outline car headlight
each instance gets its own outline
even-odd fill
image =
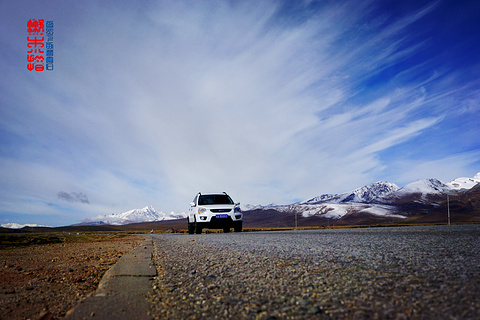
[[[240,207],[235,207],[234,209],[234,213],[241,213],[242,212]]]
[[[207,212],[207,209],[205,208],[199,208],[198,210],[198,214],[202,214]]]

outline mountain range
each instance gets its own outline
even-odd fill
[[[396,184],[384,181],[377,182],[340,194],[324,194],[302,201],[286,205],[269,204],[265,206],[259,205],[241,205],[245,215],[245,224],[255,223],[255,217],[260,219],[258,223],[262,224],[261,219],[270,220],[278,225],[279,217],[284,215],[286,220],[290,220],[294,214],[313,223],[325,222],[356,224],[362,222],[392,220],[402,221],[412,217],[446,211],[445,205],[447,194],[452,200],[452,210],[459,210],[462,202],[465,206],[465,201],[460,199],[469,195],[480,202],[480,198],[476,199],[475,188],[480,189],[480,172],[472,178],[458,178],[446,183],[444,183],[437,179],[427,179],[415,181],[400,188]],[[172,213],[157,212],[151,205],[141,209],[136,209],[121,213],[101,216],[85,221],[80,225],[123,225],[132,223],[166,221],[187,218],[185,213]]]
[[[142,209],[135,209],[128,211],[120,213],[115,213],[107,215],[102,215],[86,220],[79,224],[75,224],[78,226],[85,225],[123,225],[136,223],[151,222],[169,220],[173,220],[177,219],[186,218],[186,213],[176,213],[172,212],[169,214],[162,212],[158,212],[151,206],[147,206]]]
[[[265,219],[264,227],[268,219],[275,220],[274,215],[278,218],[284,216],[284,221],[291,220],[292,213],[304,220],[303,223],[314,225],[331,223],[342,224],[352,224],[371,223],[385,221],[410,221],[415,220],[428,222],[445,221],[446,212],[450,209],[456,216],[457,221],[461,217],[463,222],[480,220],[480,172],[472,178],[458,178],[445,184],[437,179],[427,179],[415,181],[401,188],[390,182],[380,181],[340,194],[325,194],[292,204],[286,205],[246,206],[246,215],[251,219]],[[278,226],[282,223],[277,222],[269,226]]]
[[[4,223],[6,224],[1,224],[0,227],[4,228],[15,229],[20,229],[26,227],[49,227],[45,225],[32,224],[28,224],[10,223]]]
[[[472,178],[458,178],[446,183],[434,178],[415,181],[401,188],[393,183],[382,181],[377,182],[340,194],[324,194],[302,201],[286,205],[269,204],[264,206],[247,204],[241,206],[245,216],[244,221],[244,227],[269,226],[291,226],[295,217],[301,219],[303,224],[307,225],[338,224],[367,224],[385,221],[403,221],[432,222],[445,220],[445,212],[450,209],[457,219],[461,218],[463,222],[474,221],[480,222],[480,172]],[[141,209],[135,209],[124,212],[98,216],[84,221],[73,226],[95,226],[112,225],[116,226],[140,223],[159,222],[163,221],[167,223],[186,218],[186,213],[172,213],[158,212],[151,206],[147,206]],[[22,227],[26,225],[3,224],[2,227],[13,229]]]

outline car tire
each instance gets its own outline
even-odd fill
[[[199,223],[195,222],[194,227],[196,235],[197,234],[201,234],[202,232],[202,227]]]
[[[223,229],[224,234],[225,233],[229,233],[230,232],[230,228],[228,227],[224,228]]]
[[[242,232],[242,222],[237,222],[236,224],[235,222],[234,228],[234,232]]]
[[[194,234],[195,232],[195,225],[194,223],[190,223],[187,217],[188,227],[188,233],[190,234]]]

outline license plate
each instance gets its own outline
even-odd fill
[[[217,214],[216,217],[218,219],[223,219],[228,218],[228,214]]]

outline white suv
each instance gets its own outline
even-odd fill
[[[222,229],[226,233],[233,227],[235,232],[242,232],[243,215],[240,208],[240,203],[234,203],[233,201],[227,193],[223,192],[224,193],[210,193],[206,194],[198,193],[190,205],[187,219],[188,223],[188,230],[189,234],[198,233],[196,234],[201,234],[203,228]]]

